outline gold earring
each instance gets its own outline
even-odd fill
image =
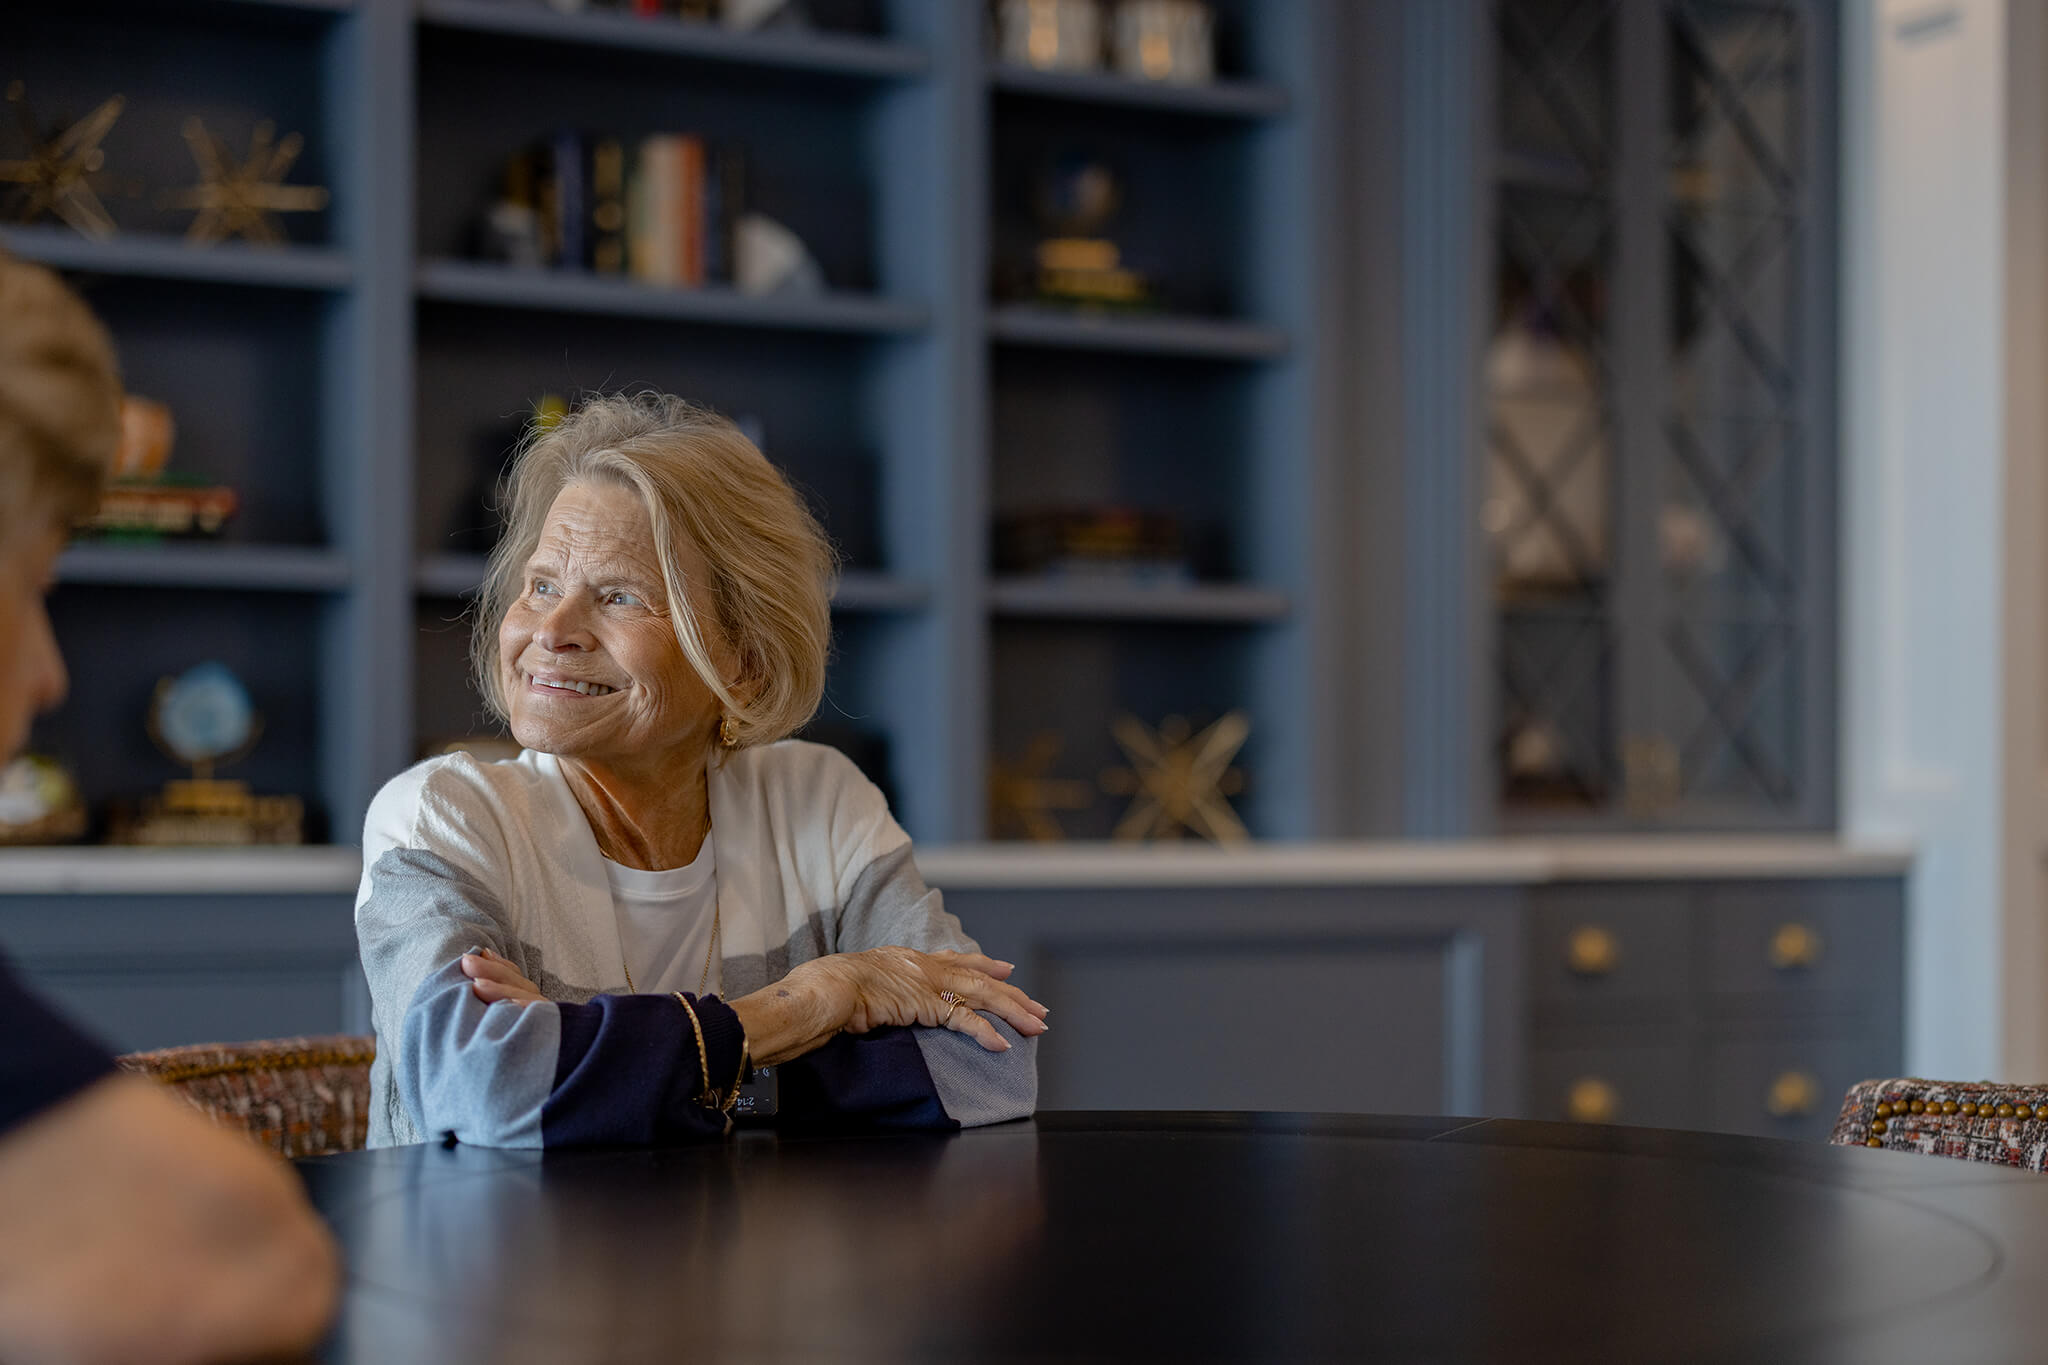
[[[719,728],[719,741],[723,748],[732,749],[737,747],[739,735],[739,723],[737,718],[731,715],[727,715],[722,718]]]

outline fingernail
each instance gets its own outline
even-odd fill
[[[1012,1046],[1006,1039],[998,1039],[1002,1044],[1001,1050],[1011,1050]]]

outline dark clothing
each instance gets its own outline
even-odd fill
[[[0,1135],[110,1074],[115,1069],[107,1049],[76,1028],[22,984],[8,961],[0,956]]]

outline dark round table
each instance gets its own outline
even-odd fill
[[[347,1303],[324,1358],[350,1362],[812,1360],[882,1361],[1285,1360],[1628,1362],[2015,1362],[2048,1360],[2048,1177],[1928,1157],[1687,1133],[1488,1120],[1225,1114],[1058,1114],[953,1136],[778,1137],[764,1132],[690,1148],[540,1153],[418,1146],[307,1160],[299,1168],[347,1252]]]

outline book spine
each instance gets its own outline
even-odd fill
[[[585,184],[583,138],[572,132],[561,132],[553,140],[553,158],[556,187],[557,252],[553,262],[558,267],[573,268],[584,266],[587,259],[585,227],[588,213],[587,188]]]
[[[731,227],[733,215],[728,203],[732,188],[730,170],[734,152],[729,144],[718,144],[711,151],[705,190],[705,278],[708,283],[727,284],[731,282]]]
[[[591,141],[590,170],[589,265],[599,274],[621,274],[626,266],[625,149],[617,137],[604,136]]]
[[[686,287],[700,287],[705,281],[705,199],[706,160],[704,139],[693,135],[686,135],[680,139],[680,181],[679,214],[680,242],[679,281]]]
[[[534,192],[533,202],[536,219],[536,236],[538,240],[538,263],[543,266],[553,266],[559,258],[560,244],[559,189],[554,166],[554,147],[551,140],[533,144],[528,153]]]
[[[636,279],[652,283],[659,283],[657,226],[659,214],[659,201],[655,196],[658,183],[657,159],[658,138],[642,138],[636,149],[627,186],[628,221],[626,235],[629,273]]]

